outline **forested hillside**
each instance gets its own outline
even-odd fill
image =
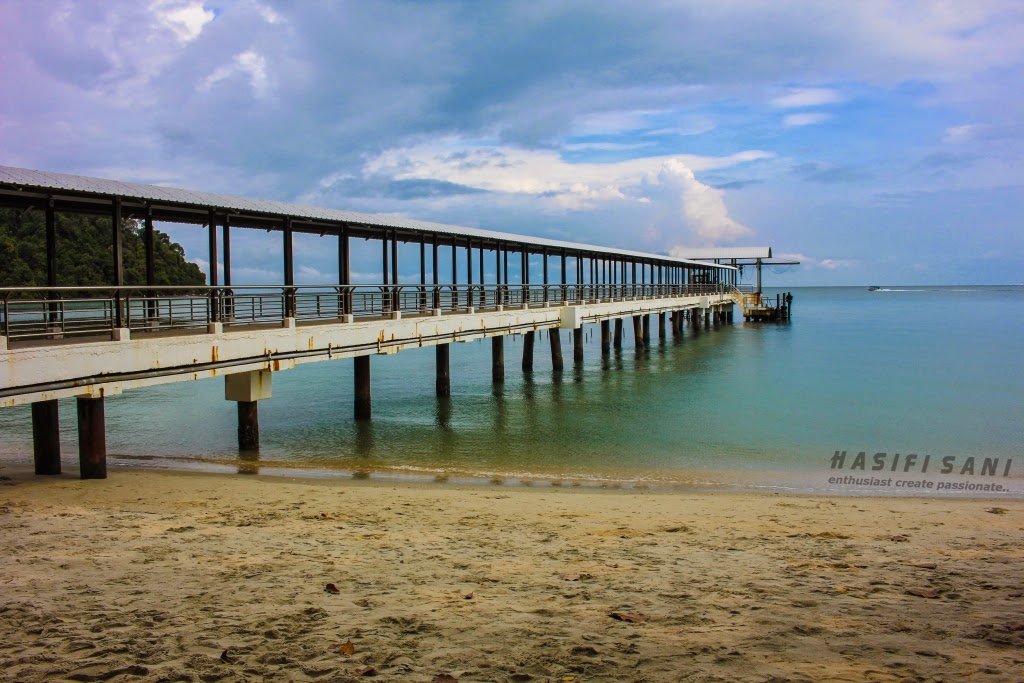
[[[111,285],[114,281],[111,230],[109,217],[57,213],[57,286]],[[0,287],[47,286],[45,214],[37,210],[25,212],[11,209],[0,209]],[[167,234],[156,229],[154,233],[155,285],[201,285],[205,283],[205,275],[196,264],[186,261],[182,246],[171,241]],[[146,284],[143,222],[132,219],[122,221],[124,283],[129,286]]]

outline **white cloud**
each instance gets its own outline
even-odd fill
[[[627,143],[599,142],[586,142],[582,143],[572,143],[561,146],[563,150],[576,152],[583,151],[626,151],[638,149],[652,146],[651,142]]]
[[[337,278],[337,272],[325,272],[311,265],[299,265],[296,270],[297,284],[306,284],[333,283]]]
[[[272,25],[281,23],[285,20],[282,16],[271,8],[259,3],[254,3],[254,8],[264,21]]]
[[[213,85],[237,75],[243,75],[247,77],[253,92],[257,97],[263,97],[268,93],[269,85],[266,60],[263,56],[252,50],[248,50],[235,55],[232,61],[228,64],[220,66],[204,79],[199,86],[200,90],[206,91],[211,89]]]
[[[822,112],[802,112],[788,115],[784,117],[783,122],[786,127],[793,127],[804,126],[817,124],[833,118],[830,114]]]
[[[209,22],[213,21],[216,15],[213,11],[205,9],[201,1],[182,2],[175,0],[157,0],[150,5],[150,9],[154,12],[159,22],[166,28],[171,30],[180,42],[189,42],[195,40]]]
[[[962,125],[949,127],[944,131],[943,142],[949,144],[960,144],[970,142],[975,138],[976,134],[983,126],[971,124]]]
[[[579,135],[617,134],[640,129],[647,126],[647,118],[650,112],[642,111],[603,111],[587,114],[578,118],[573,125],[573,133]]]
[[[648,136],[690,136],[699,135],[715,129],[716,125],[708,115],[681,115],[675,111],[662,109],[648,110],[620,110],[614,109],[592,113],[576,117],[570,129],[570,133],[577,136],[600,135],[619,135],[630,133]],[[629,98],[628,94],[623,93],[623,97]]]
[[[705,157],[693,155],[657,156],[610,163],[567,163],[554,151],[499,147],[480,148],[454,140],[445,145],[431,145],[386,151],[364,166],[364,175],[392,180],[427,180],[440,181],[506,195],[530,196],[554,210],[585,210],[608,205],[650,205],[655,213],[661,213],[670,224],[654,227],[667,235],[688,231],[702,241],[732,240],[751,233],[750,229],[729,217],[723,191],[701,183],[693,171],[721,169],[773,156],[757,149],[722,157]]]
[[[802,88],[800,89],[791,89],[784,95],[774,98],[771,102],[773,106],[780,108],[802,108],[813,107],[842,102],[844,98],[838,91],[826,88]]]
[[[858,261],[851,259],[843,259],[827,258],[821,259],[798,253],[781,253],[775,255],[776,258],[784,260],[799,261],[802,267],[823,269],[833,271],[852,267],[858,264]]]
[[[649,157],[612,163],[568,163],[552,150],[531,150],[509,147],[481,147],[453,140],[445,144],[387,150],[364,165],[364,173],[369,176],[384,176],[397,180],[436,180],[493,192],[534,195],[560,208],[584,208],[606,200],[641,201],[644,182],[657,182],[668,162],[697,171],[725,168],[746,162],[770,158],[772,154],[756,149],[722,157],[706,157],[694,155],[678,155],[670,157]]]
[[[697,237],[707,243],[723,241],[732,241],[740,237],[753,234],[750,229],[729,217],[723,191],[704,184],[697,180],[692,170],[677,159],[671,159],[664,162],[659,178],[662,182],[679,184],[682,191],[682,213],[689,228]]]
[[[707,116],[698,116],[695,115],[683,117],[676,126],[645,131],[643,135],[650,136],[662,136],[667,135],[690,136],[700,135],[715,130],[717,126],[713,119]]]

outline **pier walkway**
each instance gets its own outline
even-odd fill
[[[74,397],[77,402],[81,477],[106,477],[104,397],[155,384],[225,376],[225,399],[237,401],[239,450],[259,448],[258,402],[271,397],[273,374],[307,362],[354,359],[355,419],[372,417],[370,357],[414,347],[435,346],[437,395],[450,396],[450,343],[491,338],[493,381],[504,381],[504,337],[524,334],[522,367],[532,370],[536,334],[546,332],[554,371],[563,369],[561,330],[571,331],[574,364],[583,362],[583,325],[600,324],[602,355],[622,345],[624,322],[630,320],[638,351],[650,343],[652,316],[662,337],[668,320],[676,333],[687,323],[697,326],[732,321],[733,304],[743,302],[734,266],[441,224],[5,167],[0,166],[0,207],[45,215],[48,285],[0,288],[0,408],[32,403],[35,465],[39,475],[61,472],[56,401]],[[107,287],[57,287],[57,224],[61,213],[97,214],[110,217],[112,283]],[[194,224],[208,232],[210,270],[206,286],[168,287],[154,283],[153,250],[154,222]],[[257,229],[280,233],[284,283],[256,286],[232,285],[230,236],[235,229]],[[304,286],[295,283],[293,234],[308,233],[330,241],[338,256],[338,284]],[[135,219],[145,226],[146,283],[125,283],[121,225]],[[381,281],[374,284],[352,283],[351,240],[378,240],[381,246]],[[418,247],[417,278],[399,270],[399,245]],[[452,276],[441,282],[441,269]]]

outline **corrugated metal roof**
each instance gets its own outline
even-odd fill
[[[167,203],[221,211],[307,219],[341,224],[346,223],[500,241],[562,250],[583,251],[689,265],[709,266],[692,259],[591,245],[487,230],[463,226],[448,225],[393,216],[308,206],[276,201],[251,199],[190,190],[5,166],[0,165],[0,186],[6,185],[48,193],[59,191],[131,198],[150,203]]]
[[[745,259],[768,258],[772,256],[770,247],[712,247],[708,248],[683,248],[673,250],[684,258],[696,260],[727,259]]]

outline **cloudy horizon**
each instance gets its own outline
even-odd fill
[[[17,0],[0,7],[0,147],[2,164],[362,211],[662,253],[686,247],[766,245],[804,265],[769,276],[771,285],[1024,283],[1024,244],[1019,218],[1023,213],[1024,7],[1012,1],[835,3],[776,1],[622,3],[569,1],[535,3],[411,2],[290,3],[267,0],[178,0],[38,3]],[[276,254],[242,239],[235,262],[262,278],[280,267]],[[206,237],[192,227],[171,227],[190,259],[204,264]],[[313,244],[297,253],[310,277],[332,271]]]

